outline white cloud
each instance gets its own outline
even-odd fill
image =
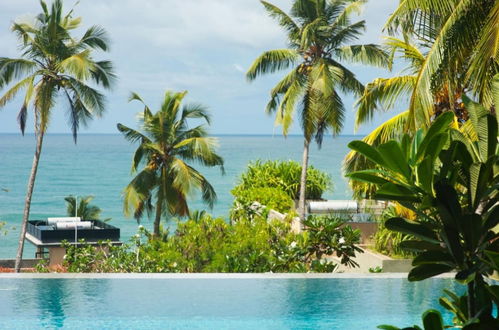
[[[116,121],[132,122],[136,107],[126,104],[127,94],[133,90],[144,96],[152,107],[156,104],[165,89],[190,90],[189,99],[207,104],[213,111],[215,126],[219,132],[227,133],[253,129],[257,133],[271,133],[274,120],[265,118],[264,109],[270,88],[276,82],[275,77],[263,78],[251,84],[247,83],[243,74],[251,63],[263,50],[284,47],[285,35],[281,28],[269,18],[259,0],[82,0],[75,8],[75,14],[83,17],[83,27],[97,24],[103,26],[108,32],[112,42],[110,54],[96,54],[96,58],[109,58],[114,62],[119,79],[116,89],[109,95],[107,118],[91,125],[90,131],[114,132]],[[0,56],[18,56],[17,42],[9,27],[13,20],[29,14],[34,15],[40,11],[39,0],[0,0]],[[364,13],[368,23],[368,31],[362,42],[377,42],[382,24],[389,13],[387,9],[397,5],[393,0],[370,0]],[[15,111],[0,111],[0,131],[16,131]],[[54,120],[52,132],[68,131],[63,116]],[[287,12],[292,0],[269,0]],[[237,127],[238,116],[255,118],[255,124],[249,126],[246,119]],[[70,9],[76,0],[65,0],[65,8]],[[350,133],[347,122],[345,131]]]

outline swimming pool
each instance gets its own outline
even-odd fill
[[[18,328],[35,329],[39,328],[152,329],[178,328],[201,329],[375,329],[377,325],[386,323],[401,326],[421,324],[420,314],[428,308],[438,308],[438,300],[444,288],[460,289],[448,278],[438,278],[410,284],[405,278],[227,278],[139,278],[135,279],[121,278],[84,278],[68,279],[12,278],[0,277],[0,327],[5,329]]]

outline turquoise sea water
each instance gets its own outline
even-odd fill
[[[121,228],[121,238],[125,241],[136,232],[137,225],[134,219],[127,219],[123,216],[121,192],[131,178],[130,171],[131,157],[135,147],[125,141],[121,135],[80,135],[75,146],[70,135],[48,135],[45,139],[31,209],[31,219],[41,219],[52,216],[65,216],[64,197],[70,194],[77,195],[95,195],[94,203],[103,209],[103,218],[112,217],[112,224]],[[232,202],[230,191],[237,182],[237,178],[244,170],[249,161],[257,159],[301,160],[302,137],[292,136],[285,139],[280,136],[219,136],[220,154],[224,157],[226,174],[222,176],[219,170],[200,168],[214,186],[218,195],[218,201],[211,213],[225,217]],[[0,221],[7,222],[8,236],[0,236],[0,258],[15,257],[19,226],[22,216],[26,187],[34,152],[34,135],[28,135],[23,137],[19,134],[0,134],[0,187],[9,191],[0,190]],[[341,174],[341,162],[348,151],[347,143],[356,138],[347,136],[334,139],[326,139],[321,150],[314,146],[311,150],[310,163],[318,168],[327,172],[332,176],[335,185],[334,192],[328,192],[325,197],[336,199],[349,199],[351,195],[346,181]],[[196,196],[192,196],[190,205],[192,210],[206,208]],[[34,250],[28,243],[25,257],[33,257]],[[151,225],[150,221],[146,220],[142,223],[147,226]]]
[[[403,327],[421,323],[421,314],[430,307],[442,310],[437,304],[443,288],[463,290],[449,279],[429,279],[422,282],[411,283],[404,279],[356,279],[146,279],[0,279],[0,325],[6,329],[38,329],[47,328],[90,329],[317,329],[368,330],[382,324],[389,324]],[[445,322],[450,322],[450,315],[444,314]]]

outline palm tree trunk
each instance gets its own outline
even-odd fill
[[[153,229],[153,235],[156,239],[157,238],[160,236],[160,224],[162,209],[162,197],[161,199],[158,195],[158,202],[157,200],[155,219]]]
[[[305,138],[304,145],[302,163],[302,169],[300,183],[300,190],[298,206],[298,210],[299,216],[302,221],[305,219],[306,209],[306,191],[307,173],[309,153],[309,149],[310,143],[309,139]]]
[[[15,271],[16,273],[20,272],[25,239],[28,220],[29,218],[30,208],[35,181],[39,162],[41,154],[44,135],[43,130],[37,134],[37,139],[35,153],[33,160],[32,167],[29,179],[28,184],[25,202],[25,206],[23,216],[20,235],[18,245],[18,247],[15,264]]]

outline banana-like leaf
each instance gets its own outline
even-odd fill
[[[378,151],[377,149],[362,141],[353,141],[348,144],[349,148],[356,151],[375,163],[384,166],[386,165],[384,160],[382,156]]]
[[[409,251],[419,252],[426,251],[444,251],[442,247],[438,244],[434,244],[429,242],[416,240],[405,240],[407,241],[403,241],[398,245],[403,249]]]
[[[455,189],[449,185],[439,182],[435,184],[437,206],[439,210],[440,217],[445,224],[455,229],[459,229],[459,220],[462,216],[462,211],[461,206],[459,202],[458,195]]]
[[[411,190],[401,185],[389,182],[385,184],[378,189],[375,194],[375,198],[383,200],[407,201],[414,202],[421,202],[420,198]]]
[[[430,243],[436,244],[440,244],[440,241],[434,231],[425,225],[421,223],[404,219],[399,217],[397,217],[388,219],[385,223],[385,227],[390,230],[396,231],[412,235],[420,239]]]
[[[389,181],[383,178],[373,174],[371,172],[361,171],[357,171],[359,172],[354,172],[347,175],[350,179],[359,181],[373,184],[378,185],[383,185],[389,182]]]
[[[416,159],[421,159],[425,153],[427,148],[430,144],[435,136],[447,130],[454,119],[454,114],[451,112],[446,112],[441,115],[433,122],[425,136],[418,148],[417,154],[416,155]]]
[[[406,180],[411,181],[411,170],[403,153],[399,145],[396,141],[392,140],[380,145],[377,149],[381,155],[384,161],[386,167],[387,167],[396,173],[400,173],[404,176]]]
[[[412,264],[413,266],[417,266],[425,264],[442,264],[454,267],[456,266],[452,257],[448,252],[442,251],[425,251],[414,258]]]
[[[442,264],[424,264],[415,267],[410,271],[408,277],[409,281],[419,281],[439,275],[448,272],[453,271],[454,267],[448,265]]]

